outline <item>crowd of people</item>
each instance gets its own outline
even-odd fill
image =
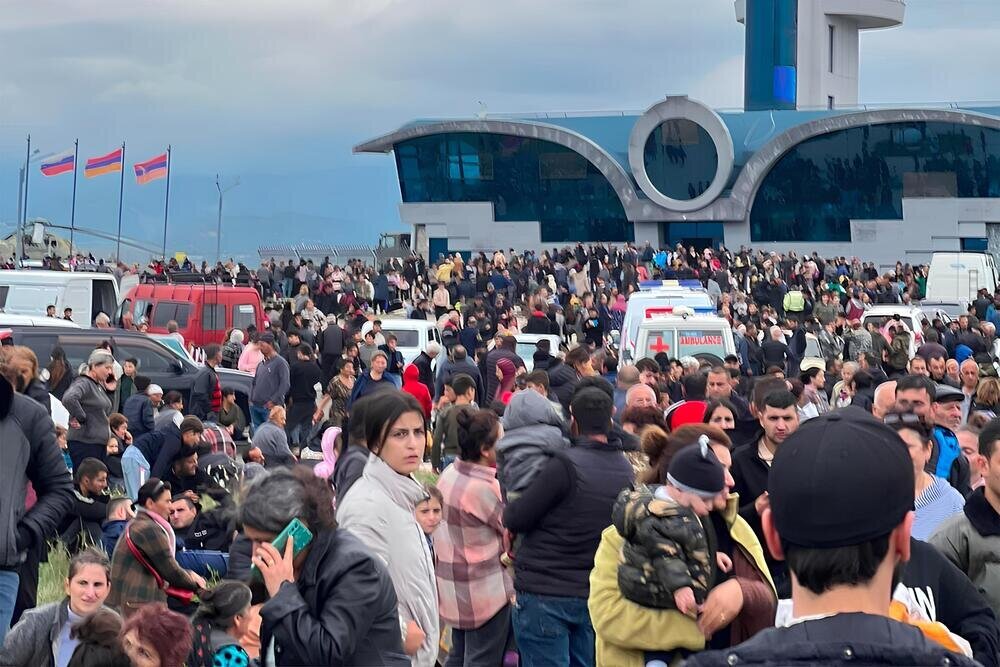
[[[992,565],[1000,539],[1000,387],[996,356],[1000,298],[985,291],[953,322],[934,316],[915,332],[899,321],[861,327],[861,315],[875,303],[919,303],[926,283],[925,268],[900,264],[885,273],[856,259],[740,251],[578,245],[550,252],[397,259],[381,265],[267,261],[248,275],[274,307],[266,329],[235,330],[201,349],[204,362],[188,396],[153,385],[135,359],[118,359],[110,343],[94,349],[81,369],[72,369],[57,347],[44,370],[27,347],[0,347],[0,436],[6,447],[0,577],[0,664],[6,665],[463,665],[524,665],[943,664],[1000,666],[1000,576]],[[619,365],[616,337],[629,299],[643,279],[698,280],[732,330],[737,350],[723,359],[657,356]],[[37,605],[38,570],[55,538],[72,554],[61,600]],[[389,330],[389,317],[435,320],[442,335],[407,361]],[[222,386],[216,369],[229,367],[254,375],[246,412]],[[525,359],[514,335],[524,332],[556,335],[559,349],[543,338]],[[64,428],[50,417],[50,392],[70,415]],[[806,335],[816,336],[821,357],[806,355]]]

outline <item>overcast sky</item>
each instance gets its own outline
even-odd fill
[[[484,107],[492,112],[645,108],[668,93],[685,93],[719,108],[742,104],[743,33],[729,0],[517,0],[492,1],[398,0],[103,0],[91,4],[69,0],[13,0],[0,17],[0,222],[15,219],[17,174],[27,132],[44,152],[66,149],[79,136],[82,157],[105,153],[127,139],[128,163],[149,158],[171,143],[175,148],[170,246],[193,251],[193,236],[214,238],[216,171],[243,182],[227,196],[225,246],[241,253],[250,241],[371,239],[378,231],[398,228],[398,191],[391,156],[352,156],[350,147],[414,118],[471,116]],[[996,0],[909,0],[905,26],[862,37],[861,96],[863,103],[1000,99],[997,35],[1000,5]],[[126,185],[125,228],[133,236],[158,243],[162,230],[162,182],[139,188]],[[117,178],[111,176],[80,183],[77,223],[111,231],[117,223]],[[29,213],[68,222],[70,180],[32,176]]]

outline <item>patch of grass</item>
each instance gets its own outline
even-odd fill
[[[37,597],[38,606],[61,600],[65,596],[64,584],[68,571],[70,556],[66,548],[61,542],[56,541],[49,544],[48,561],[40,564]]]
[[[437,483],[438,475],[429,470],[421,469],[414,472],[414,476],[416,480],[425,485],[432,485]]]

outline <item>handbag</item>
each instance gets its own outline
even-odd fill
[[[195,591],[184,589],[169,585],[159,572],[152,566],[131,540],[129,532],[129,526],[124,531],[124,536],[128,549],[140,564],[147,569],[154,578],[159,588],[164,591],[167,596],[175,599],[185,604],[190,604],[195,596]]]

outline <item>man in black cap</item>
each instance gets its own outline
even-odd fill
[[[692,667],[715,665],[863,664],[868,665],[976,665],[975,661],[952,653],[927,639],[919,628],[889,619],[889,605],[903,564],[910,559],[914,473],[906,446],[895,432],[860,409],[848,408],[809,421],[787,439],[775,456],[769,480],[769,506],[761,512],[766,545],[775,557],[787,560],[792,579],[793,622],[787,627],[765,630],[744,643],[727,650],[705,652],[692,657],[687,664]]]

